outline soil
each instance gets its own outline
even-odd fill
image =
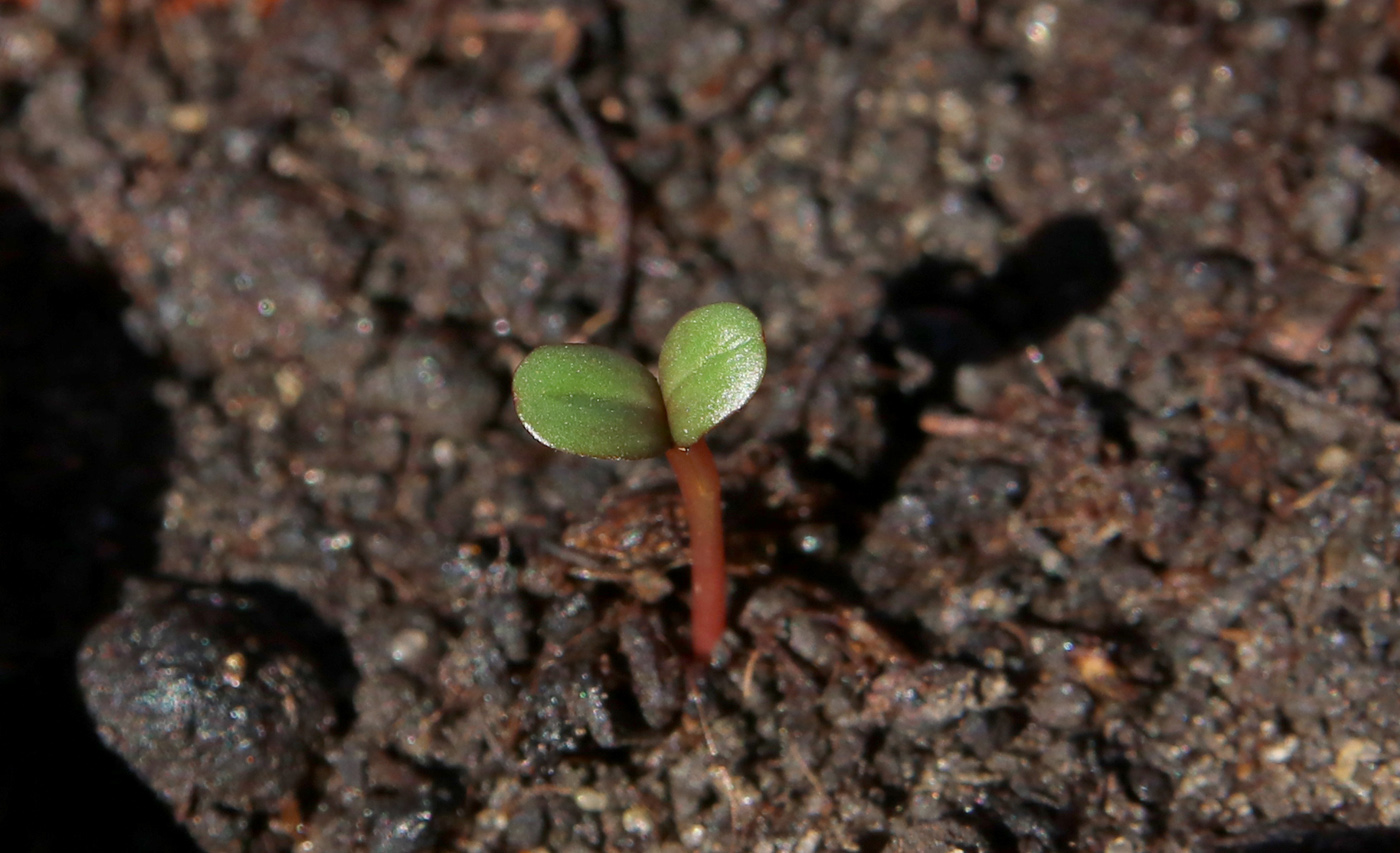
[[[944,0],[782,0],[178,4],[43,1],[0,7],[0,406],[5,569],[0,574],[0,832],[6,850],[281,851],[1045,851],[1285,853],[1400,850],[1400,299],[1400,31],[1389,0]],[[689,662],[685,525],[664,463],[586,461],[545,450],[518,425],[508,393],[512,368],[539,343],[592,339],[653,362],[666,328],[692,306],[741,301],[763,317],[771,361],[757,398],[710,436],[725,482],[732,624],[711,668]]]

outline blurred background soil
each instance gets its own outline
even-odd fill
[[[0,838],[8,851],[802,851],[1370,851],[1400,843],[1400,490],[1400,31],[1389,0],[707,0],[128,3],[40,0],[0,6],[0,516]],[[754,402],[712,435],[726,485],[733,623],[713,670],[688,678],[684,524],[664,465],[585,461],[544,450],[514,420],[508,379],[530,346],[587,338],[653,361],[666,328],[692,306],[742,301],[764,318],[770,371]]]

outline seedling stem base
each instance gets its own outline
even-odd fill
[[[666,456],[677,477],[689,526],[692,587],[692,645],[696,660],[707,664],[724,631],[726,622],[726,565],[724,555],[720,480],[712,455],[705,441],[701,439],[689,447],[669,449]]]

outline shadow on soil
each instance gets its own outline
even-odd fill
[[[1100,309],[1122,281],[1107,230],[1093,217],[1074,213],[1051,221],[1032,234],[1025,244],[1009,254],[994,275],[986,277],[965,261],[928,257],[889,278],[883,319],[866,345],[874,361],[894,367],[897,351],[904,349],[930,361],[934,370],[928,386],[909,394],[893,388],[880,399],[880,419],[888,431],[884,455],[860,492],[872,509],[891,499],[901,474],[922,448],[926,437],[917,424],[919,415],[931,406],[956,407],[954,382],[959,366],[994,361],[1051,338],[1076,317]]]
[[[954,379],[960,366],[998,360],[1052,337],[1078,316],[1100,309],[1122,281],[1108,234],[1097,218],[1073,213],[1048,222],[1010,253],[993,276],[984,276],[968,262],[930,256],[888,278],[881,321],[862,344],[871,360],[890,374],[899,373],[902,354],[912,353],[932,365],[931,381],[910,390],[889,381],[877,398],[878,420],[884,431],[882,451],[866,469],[856,472],[822,459],[810,463],[801,473],[804,480],[829,484],[856,511],[844,513],[838,522],[841,550],[848,555],[855,551],[868,531],[867,521],[895,496],[908,465],[921,453],[928,437],[919,426],[919,416],[931,407],[956,409]],[[869,605],[842,567],[806,564],[795,554],[793,560],[803,566],[802,576],[816,581],[845,601]],[[924,648],[923,632],[914,622],[883,622],[884,626],[917,653]],[[797,438],[791,452],[796,460],[804,457],[805,448]]]
[[[163,366],[138,350],[124,332],[121,317],[126,302],[113,274],[91,259],[82,258],[14,195],[0,190],[0,486],[0,540],[6,544],[4,567],[0,571],[0,836],[7,851],[128,850],[181,853],[198,849],[154,795],[98,740],[76,687],[73,656],[87,627],[113,608],[119,584],[127,576],[149,574],[155,562],[160,498],[173,439],[168,414],[154,401],[153,388]]]
[[[1215,853],[1373,853],[1400,850],[1400,829],[1375,827],[1377,828],[1341,828],[1296,834],[1263,842],[1217,847]]]
[[[1008,256],[993,276],[982,276],[968,263],[928,257],[891,278],[886,289],[886,329],[897,345],[905,346],[933,361],[939,369],[935,375],[949,382],[958,365],[992,361],[1054,336],[1076,317],[1100,309],[1122,280],[1107,232],[1095,218],[1076,214],[1053,220],[1032,234],[1026,243]]]

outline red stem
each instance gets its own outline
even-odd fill
[[[726,623],[726,565],[724,555],[720,481],[712,454],[702,438],[689,448],[673,448],[665,454],[677,477],[689,525],[692,587],[692,644],[696,660],[707,663],[724,632]]]

